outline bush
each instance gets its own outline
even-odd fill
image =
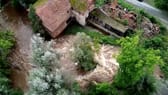
[[[156,92],[156,88],[155,81],[156,83],[154,76],[148,75],[146,75],[142,77],[138,82],[133,85],[128,87],[128,88],[120,90],[122,89],[119,90],[124,94],[121,95],[153,95],[154,92]]]
[[[116,90],[112,85],[114,84],[106,83],[101,83],[97,84],[94,84],[93,86],[93,84],[89,86],[88,91],[86,95],[120,95],[118,94],[117,94]]]
[[[75,50],[73,54],[75,62],[77,62],[79,66],[82,70],[87,71],[94,69],[96,66],[96,62],[95,64],[94,60],[93,56],[94,58],[94,53],[92,47],[93,46],[92,41],[90,37],[83,33],[78,33],[77,36],[76,41],[74,43]]]

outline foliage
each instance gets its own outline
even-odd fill
[[[92,41],[90,37],[83,33],[78,33],[76,39],[76,41],[74,43],[75,50],[73,54],[75,62],[77,62],[79,66],[82,70],[87,71],[94,69],[96,66],[96,62],[95,64],[94,60],[93,56],[94,58],[94,53],[92,47],[93,46]]]
[[[168,32],[166,28],[166,27],[163,26],[159,20],[152,16],[148,14],[148,13],[141,9],[140,10],[131,5],[127,3],[123,0],[118,0],[119,4],[125,8],[126,8],[131,11],[134,11],[139,14],[138,17],[139,17],[138,20],[140,23],[143,16],[148,18],[152,23],[156,24],[160,27],[160,31],[159,35],[157,35],[154,37],[147,39],[141,39],[143,43],[140,44],[143,44],[145,48],[151,48],[155,49],[160,50],[160,55],[164,62],[164,63],[165,64],[160,66],[163,73],[164,73],[166,79],[167,77],[168,79],[168,47],[167,49],[168,45],[167,43],[168,43],[167,35],[168,37]],[[155,3],[159,3],[162,4],[160,3],[168,4],[166,3],[164,3],[168,1],[166,0],[155,0]],[[166,7],[164,6],[160,5],[163,7]]]
[[[164,64],[163,65],[159,65],[161,66],[161,70],[162,70],[165,76],[165,78],[168,78],[168,63],[167,65],[168,61],[168,47],[167,49],[168,45],[168,38],[167,37],[168,35],[164,34],[166,33],[162,34],[160,32],[160,34],[154,37],[149,39],[145,39],[143,43],[145,48],[151,48],[160,50],[160,55],[164,62]]]
[[[133,86],[129,86],[128,88],[120,90],[123,95],[153,95],[154,92],[156,92],[156,87],[155,83],[156,83],[154,76],[148,75],[143,76],[137,83],[136,82]]]
[[[82,27],[76,24],[73,25],[69,27],[68,28],[65,32],[67,34],[75,34],[79,32],[83,32],[89,36],[91,36],[89,37],[93,39],[93,42],[98,42],[100,44],[104,44],[115,45],[119,45],[117,42],[118,39],[113,36],[105,35],[96,30],[89,28]]]
[[[111,85],[113,84],[107,83],[99,83],[101,84],[90,85],[89,89],[88,90],[87,95],[118,95],[115,88]]]
[[[0,86],[1,84],[0,89],[0,93],[3,95],[23,95],[23,93],[19,91],[12,88],[11,86],[11,82],[9,78],[10,71],[10,67],[8,61],[7,62],[7,57],[9,54],[11,49],[14,44],[14,36],[12,32],[8,31],[0,31]]]
[[[59,54],[54,49],[52,46],[54,43],[53,41],[45,42],[41,37],[35,36],[34,36],[32,40],[33,48],[33,62],[37,67],[33,69],[30,73],[29,82],[30,89],[29,89],[28,93],[25,94],[30,95],[78,95],[80,94],[76,92],[71,90],[71,89],[66,88],[64,78],[63,80],[63,76],[60,70],[58,69],[59,65]]]
[[[24,8],[29,8],[29,6],[37,1],[38,0],[12,0],[12,5],[17,8],[23,7]]]
[[[77,11],[81,12],[85,12],[87,9],[87,0],[70,0],[71,6]]]
[[[168,0],[154,0],[156,6],[161,9],[166,10],[168,9],[168,5],[166,4],[168,4]]]
[[[44,34],[45,33],[44,29],[42,25],[42,23],[38,16],[36,15],[34,7],[33,7],[31,4],[30,9],[28,16],[31,21],[32,26],[33,30],[35,33],[39,33]]]
[[[49,0],[37,0],[33,5],[35,8],[39,6],[41,6],[47,2]]]
[[[117,60],[120,64],[120,68],[116,77],[115,82],[116,86],[121,89],[124,89],[132,87],[136,85],[140,80],[141,82],[143,77],[144,79],[146,75],[152,75],[153,73],[154,68],[156,64],[161,64],[162,62],[163,61],[159,58],[161,57],[156,55],[159,54],[159,51],[156,51],[152,49],[144,49],[139,43],[139,38],[140,37],[136,36],[131,38],[128,37],[124,38],[119,41],[121,45],[122,50],[117,59]],[[149,95],[148,93],[144,95]],[[136,90],[136,88],[133,89]],[[144,94],[139,94],[142,95]],[[133,91],[132,89],[131,91]]]
[[[96,7],[100,7],[105,4],[108,0],[95,0],[95,3]]]
[[[125,8],[129,11],[132,11],[137,12],[138,9],[137,9],[133,6],[125,1],[126,0],[118,0],[118,4]]]

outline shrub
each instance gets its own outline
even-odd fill
[[[94,60],[93,56],[94,58],[94,53],[92,47],[93,46],[92,41],[90,37],[83,33],[78,33],[77,36],[76,41],[74,43],[75,50],[73,54],[75,62],[77,62],[79,66],[82,70],[87,71],[94,69],[96,66],[96,62],[95,64]]]

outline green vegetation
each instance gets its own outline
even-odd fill
[[[84,33],[79,33],[78,32],[77,37],[74,44],[75,50],[74,48],[75,52],[74,50],[73,54],[75,62],[77,62],[79,67],[81,67],[79,68],[85,71],[88,71],[93,70],[96,66],[97,65],[94,61],[94,51],[92,47],[93,46],[92,39]]]
[[[59,54],[58,52],[54,50],[53,45],[54,41],[44,41],[44,39],[36,35],[34,35],[32,41],[33,39],[33,55],[32,59],[34,64],[35,65],[39,68],[33,68],[30,73],[29,82],[30,89],[29,90],[26,94],[27,95],[81,95],[73,89],[74,85],[66,85],[66,81],[64,80],[63,75],[61,71],[58,67],[59,67]]]
[[[88,89],[90,90],[86,93],[84,94],[88,95],[120,95],[118,94],[117,93],[117,92],[115,88],[113,87],[115,86],[111,86],[114,84],[104,83],[101,83],[99,84],[94,85],[92,83]]]
[[[34,9],[35,8],[39,6],[42,6],[44,4],[46,4],[44,3],[48,0],[37,0],[33,5]]]
[[[11,0],[14,7],[18,8],[22,7],[23,8],[29,8],[29,6],[37,1],[38,0]]]
[[[89,28],[83,27],[77,24],[75,24],[69,27],[68,28],[65,32],[65,34],[68,34],[66,35],[71,34],[75,34],[79,32],[83,32],[89,36],[95,41],[93,42],[97,42],[101,44],[117,45],[119,45],[117,42],[118,37],[117,39],[116,37],[103,34],[98,31],[91,28]]]
[[[168,9],[168,0],[154,0],[155,5],[159,8],[167,11]]]
[[[136,8],[130,4],[128,3],[124,0],[118,0],[118,4],[125,8],[127,8],[128,11],[132,11],[137,12],[137,8]]]
[[[85,0],[70,0],[71,6],[77,11],[81,12],[85,12],[87,9],[87,1]]]
[[[163,60],[163,65],[160,65],[161,69],[164,74],[164,77],[167,78],[168,78],[168,47],[167,49],[168,45],[168,40],[167,35],[168,37],[168,31],[162,24],[159,20],[145,12],[145,11],[140,9],[140,10],[131,5],[127,3],[123,0],[118,0],[120,5],[127,8],[128,10],[135,11],[137,14],[138,12],[138,22],[137,22],[139,25],[143,16],[148,18],[152,23],[157,24],[160,28],[160,32],[159,34],[154,36],[154,37],[149,38],[145,38],[145,39],[142,37],[140,37],[144,39],[141,39],[141,43],[146,49],[150,49],[159,50],[160,52],[161,59]],[[158,2],[161,0],[157,0]]]
[[[156,65],[157,64],[161,64],[162,62],[162,61],[158,55],[159,53],[159,51],[156,51],[152,49],[144,49],[139,43],[140,40],[138,36],[136,36],[131,38],[127,37],[125,38],[120,40],[121,47],[122,49],[120,54],[117,59],[120,65],[120,68],[118,73],[116,77],[116,83],[120,85],[117,86],[121,88],[126,88],[130,86],[135,85],[140,79],[146,75],[151,75],[153,74],[154,68]],[[147,93],[146,95],[148,95]]]
[[[36,15],[34,7],[31,5],[30,7],[30,11],[28,15],[28,16],[31,21],[32,26],[33,30],[35,33],[39,33],[44,34],[45,32],[43,28],[42,23],[38,16]]]
[[[106,3],[106,2],[110,2],[112,0],[95,0],[95,3],[96,7],[100,7]]]
[[[121,46],[121,52],[117,58],[118,62],[119,62],[120,66],[118,73],[115,78],[113,83],[112,84],[106,83],[102,83],[94,85],[91,85],[87,94],[88,95],[149,95],[153,94],[156,90],[155,81],[155,79],[153,75],[154,68],[157,64],[161,64],[162,62],[162,61],[158,55],[159,51],[158,51],[151,49],[146,49],[141,46],[139,36],[132,36],[134,37],[130,37],[122,38],[119,42]]]
[[[1,84],[0,89],[0,93],[3,95],[23,95],[22,92],[15,90],[12,88],[10,79],[9,78],[10,72],[10,68],[9,64],[7,60],[7,56],[8,56],[10,52],[12,47],[14,46],[14,42],[15,42],[13,33],[9,31],[0,31],[0,86]]]

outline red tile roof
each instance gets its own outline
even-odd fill
[[[52,37],[56,37],[57,36],[65,29],[67,25],[66,26],[66,22],[70,17],[70,10],[71,6],[70,5],[69,0],[48,0],[45,4],[41,6],[36,8],[36,13],[40,18],[42,21],[42,23],[47,30],[48,30]]]

